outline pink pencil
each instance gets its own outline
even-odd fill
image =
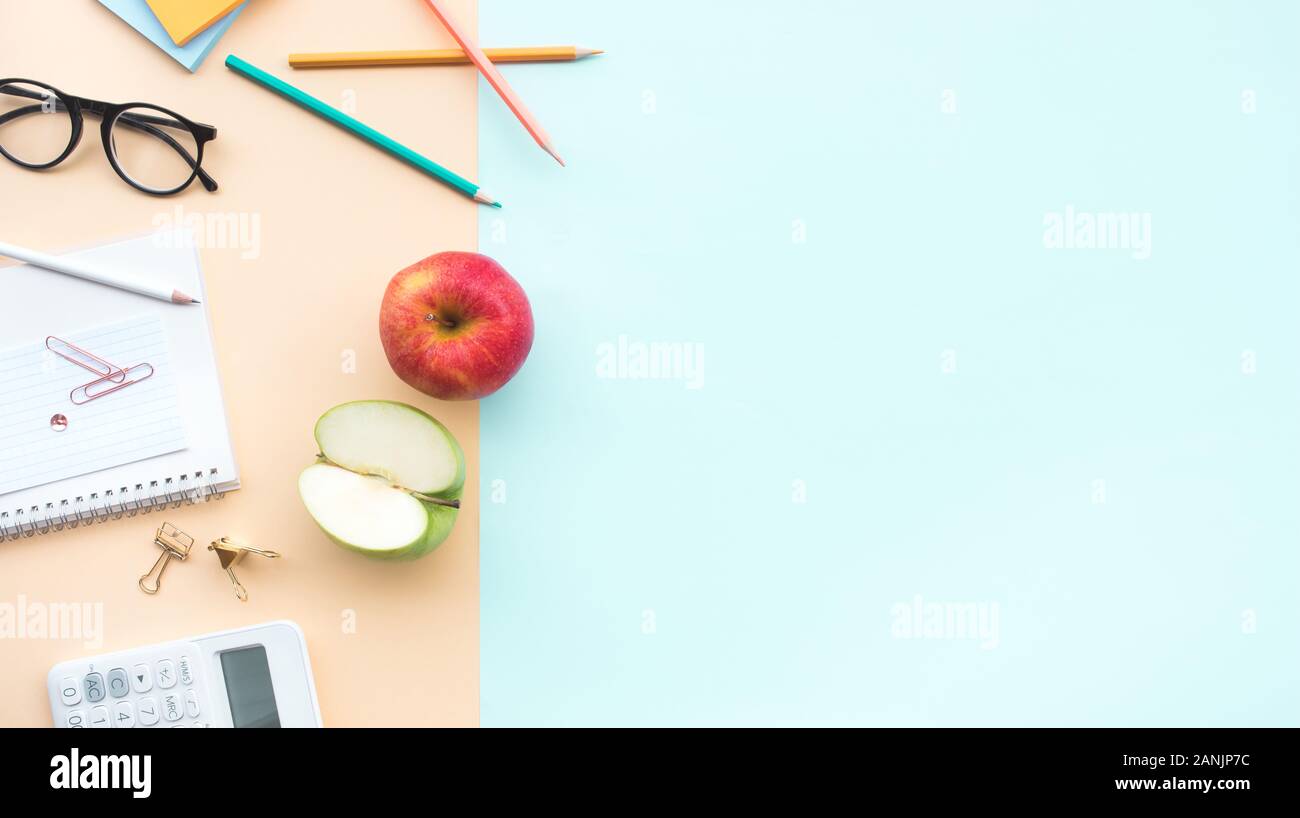
[[[431,9],[451,34],[463,51],[470,59],[540,146],[563,166],[564,162],[554,148],[547,133],[484,52],[446,10],[440,0],[425,0]]]

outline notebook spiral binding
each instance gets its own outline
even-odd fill
[[[106,490],[103,495],[94,492],[87,498],[64,499],[59,504],[47,503],[44,508],[36,506],[11,512],[0,512],[0,542],[12,541],[79,527],[150,513],[155,510],[190,505],[224,497],[224,492],[217,490],[217,468],[205,472],[199,471],[145,484]]]

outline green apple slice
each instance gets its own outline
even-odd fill
[[[448,429],[427,413],[406,404],[388,401],[370,400],[342,404],[326,412],[316,424],[315,436],[321,452],[328,461],[354,472],[382,476],[393,484],[428,496],[449,499],[459,498],[465,479],[464,453]]]
[[[362,475],[334,465],[316,464],[304,469],[299,479],[299,492],[308,511],[326,534],[341,546],[378,559],[414,559],[431,551],[444,541],[452,531],[458,512],[455,508],[421,501],[407,491],[391,485],[383,478]]]

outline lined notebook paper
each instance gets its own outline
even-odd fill
[[[188,230],[168,231],[67,254],[110,269],[127,269],[195,296],[202,305],[180,306],[28,266],[0,267],[0,302],[5,308],[0,327],[0,389],[16,388],[16,398],[0,397],[0,435],[17,435],[0,444],[0,540],[30,536],[95,520],[111,519],[168,504],[202,501],[239,487],[239,476],[228,426],[209,323],[207,297],[198,255]],[[45,339],[53,334],[124,368],[145,358],[158,369],[151,378],[81,406],[72,406],[67,393],[95,376],[56,356],[44,357]],[[44,389],[31,386],[32,362],[48,370]],[[51,432],[48,421],[56,410],[69,417],[67,430]]]
[[[139,461],[186,448],[185,432],[178,406],[165,329],[159,317],[146,315],[94,328],[70,332],[58,326],[56,336],[123,368],[146,363],[154,369],[151,377],[76,406],[69,399],[75,389],[95,380],[96,375],[50,351],[43,341],[0,351],[0,495]],[[67,427],[57,432],[50,421],[57,414],[67,419]]]

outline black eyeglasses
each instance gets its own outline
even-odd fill
[[[37,170],[49,169],[64,161],[78,145],[83,134],[83,114],[101,117],[101,140],[110,164],[125,182],[146,193],[163,196],[175,194],[187,188],[197,177],[209,192],[217,191],[217,183],[201,167],[204,145],[217,137],[215,127],[194,122],[166,109],[145,103],[114,104],[68,95],[46,84],[24,79],[0,79],[0,154],[22,167]]]

